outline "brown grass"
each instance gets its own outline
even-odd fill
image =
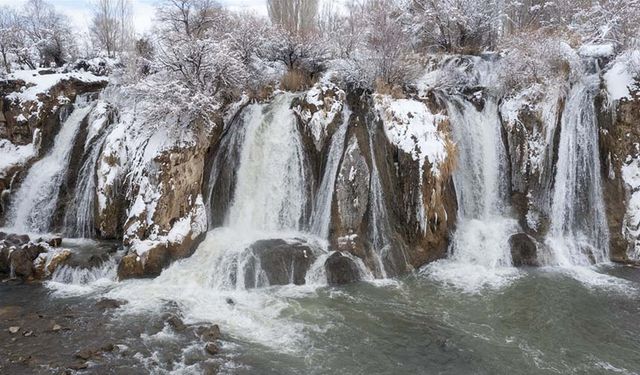
[[[406,98],[405,92],[401,85],[396,84],[394,85],[388,83],[384,80],[378,77],[375,82],[375,91],[380,94],[385,95],[389,95],[395,99],[402,99]]]
[[[313,81],[309,74],[305,72],[298,70],[291,70],[284,74],[280,81],[281,89],[288,91],[300,91],[305,90],[309,88],[313,85]]]

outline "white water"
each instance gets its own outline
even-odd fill
[[[78,97],[72,113],[62,125],[60,130],[56,137],[52,148],[47,155],[33,165],[14,197],[8,213],[9,225],[15,232],[45,232],[49,230],[56,207],[61,185],[66,180],[73,145],[81,127],[82,122],[92,109],[92,105],[82,98]]]
[[[329,230],[331,218],[331,211],[336,180],[339,166],[344,150],[345,140],[351,114],[351,111],[345,106],[342,113],[343,120],[341,125],[333,135],[326,164],[314,207],[312,218],[311,232],[317,235],[321,238],[327,239],[329,234]]]
[[[604,204],[600,168],[600,160],[598,140],[598,129],[594,101],[600,82],[598,75],[586,75],[571,88],[562,117],[562,125],[559,143],[551,215],[551,225],[546,242],[550,250],[542,259],[545,264],[562,266],[585,265],[602,262],[608,260],[609,236]]]
[[[456,261],[479,265],[489,268],[511,266],[511,257],[508,242],[509,236],[518,230],[514,219],[508,218],[508,193],[509,189],[508,160],[501,132],[501,125],[496,104],[492,99],[486,99],[483,111],[478,111],[470,102],[459,97],[451,97],[447,105],[452,125],[453,135],[458,151],[458,167],[454,174],[454,182],[458,203],[458,227],[453,241],[451,258]]]
[[[67,235],[82,238],[90,238],[94,236],[94,221],[95,205],[96,183],[96,165],[104,143],[110,132],[104,130],[87,142],[84,161],[78,173],[73,200],[69,203],[65,217],[65,230]]]
[[[388,277],[383,261],[390,249],[391,244],[387,236],[391,231],[381,183],[374,150],[374,138],[375,130],[369,127],[369,144],[371,160],[371,174],[369,191],[370,203],[370,237],[373,248],[373,256],[377,266],[378,276],[384,279]]]
[[[244,137],[233,203],[227,216],[227,226],[243,229],[263,230],[267,231],[300,229],[307,204],[307,196],[305,170],[305,159],[302,144],[293,113],[289,108],[293,96],[289,94],[282,94],[269,104],[259,104],[251,105],[245,109]]]

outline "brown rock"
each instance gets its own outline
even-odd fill
[[[118,268],[117,272],[119,279],[123,280],[130,278],[139,278],[144,276],[144,271],[141,260],[134,252],[125,256],[121,259]]]
[[[197,331],[196,331],[199,336],[205,341],[213,341],[217,340],[221,338],[221,334],[219,326],[215,324],[211,326],[206,326],[198,327]]]
[[[187,327],[179,317],[175,315],[171,315],[167,320],[167,324],[173,328],[176,332],[180,332],[184,331]]]
[[[219,353],[220,351],[220,349],[218,345],[212,342],[208,342],[205,346],[205,351],[210,354],[213,355],[215,355]]]
[[[515,267],[527,266],[537,266],[539,265],[537,257],[537,246],[535,240],[525,233],[518,233],[510,236],[509,243],[511,248],[512,262]]]
[[[58,236],[50,238],[48,241],[46,241],[48,245],[53,247],[57,247],[61,246],[62,242],[62,237],[56,237]]]
[[[117,300],[114,299],[104,298],[102,299],[96,303],[96,307],[100,309],[115,309],[129,302],[125,301]]]
[[[359,271],[353,260],[348,257],[343,255],[339,252],[335,252],[326,260],[324,264],[327,276],[327,281],[329,285],[341,285],[358,281],[360,280]]]

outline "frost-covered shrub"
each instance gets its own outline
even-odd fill
[[[502,45],[505,51],[504,56],[501,60],[501,67],[500,80],[503,87],[507,92],[521,89],[535,83],[548,84],[569,80],[572,76],[581,70],[581,60],[575,50],[566,42],[567,38],[552,35],[542,32],[536,33],[524,33],[513,37]]]

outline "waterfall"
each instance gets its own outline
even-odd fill
[[[371,160],[370,197],[370,237],[373,248],[372,254],[377,265],[380,278],[387,278],[387,274],[382,260],[390,249],[390,242],[387,235],[391,232],[388,215],[384,199],[384,195],[376,160],[374,148],[374,138],[375,130],[370,127],[369,132],[369,145]]]
[[[507,153],[502,137],[497,105],[493,99],[487,98],[482,109],[478,110],[472,103],[459,96],[447,97],[447,106],[452,126],[453,137],[458,149],[458,167],[453,175],[458,203],[458,228],[453,239],[451,259],[458,261],[493,268],[512,265],[508,239],[518,228],[516,221],[507,217],[509,205],[508,200],[509,185]]]
[[[331,211],[334,191],[338,170],[343,152],[351,111],[345,106],[342,113],[343,120],[341,125],[333,135],[330,146],[326,164],[314,207],[312,218],[311,232],[324,239],[328,239],[331,216]]]
[[[92,109],[92,105],[83,97],[77,97],[72,114],[64,121],[51,149],[42,159],[33,164],[13,199],[8,214],[9,226],[19,232],[45,232],[49,230],[56,208],[60,189],[67,176],[72,151],[75,140],[80,130],[83,121]]]
[[[110,132],[103,128],[100,131],[88,140],[85,149],[84,161],[79,171],[76,183],[74,196],[67,208],[64,227],[67,235],[77,237],[86,238],[90,238],[94,236],[94,221],[95,205],[96,183],[96,166],[105,141]]]
[[[270,286],[269,273],[273,274],[273,269],[282,270],[293,284],[296,271],[296,262],[310,261],[323,252],[321,241],[317,238],[301,232],[308,200],[304,150],[295,115],[290,108],[294,96],[290,94],[281,94],[268,104],[253,104],[246,107],[226,139],[219,150],[237,155],[237,159],[231,155],[214,159],[210,178],[215,179],[231,164],[235,170],[235,191],[223,227],[213,229],[190,258],[167,269],[157,280],[168,284],[190,280],[201,287],[210,290],[242,290],[255,287]],[[217,182],[213,179],[209,184],[210,191]],[[341,151],[336,149],[339,158]],[[335,148],[340,148],[337,142]],[[313,254],[307,252],[307,247]]]
[[[585,265],[604,261],[608,259],[609,236],[603,198],[598,137],[598,130],[594,100],[599,88],[600,81],[598,74],[587,74],[571,88],[562,117],[552,204],[550,229],[546,242],[550,251],[543,260],[546,264],[566,266],[573,265]]]
[[[302,143],[294,115],[290,108],[292,94],[282,94],[269,104],[263,105],[252,105],[248,107],[244,125],[244,139],[237,174],[237,180],[234,198],[227,217],[227,225],[232,227],[267,231],[274,230],[299,230],[302,222],[307,201],[305,170],[305,160]]]

